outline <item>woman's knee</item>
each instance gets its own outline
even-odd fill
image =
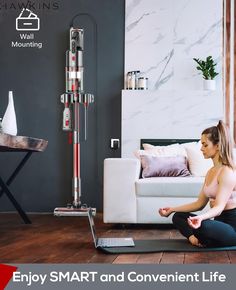
[[[194,230],[194,235],[202,241],[206,241],[206,246],[209,242],[210,247],[211,245],[220,246],[231,246],[236,245],[236,234],[234,230],[230,225],[219,222],[212,220],[206,220],[204,221],[203,221],[200,228]]]

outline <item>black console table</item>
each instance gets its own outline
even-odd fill
[[[42,152],[47,148],[48,141],[41,139],[23,136],[14,136],[0,133],[0,152],[24,152],[26,153],[20,162],[9,177],[6,182],[5,182],[0,175],[0,198],[5,193],[26,224],[30,224],[31,222],[28,216],[14,197],[12,193],[9,188],[10,185],[33,153],[36,152]]]

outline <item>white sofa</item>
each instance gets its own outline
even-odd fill
[[[141,168],[139,159],[125,158],[110,158],[104,160],[104,223],[143,223],[148,224],[153,223],[162,224],[171,223],[172,214],[168,218],[162,217],[158,214],[158,210],[160,207],[175,206],[194,201],[198,195],[204,182],[204,177],[195,177],[191,176],[187,177],[155,177],[142,179],[140,176],[140,170]]]

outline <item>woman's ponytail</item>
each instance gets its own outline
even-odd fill
[[[232,168],[234,168],[233,155],[232,150],[233,152],[233,148],[230,133],[228,127],[220,120],[218,123],[217,127],[219,134],[219,157],[222,164],[228,166]]]

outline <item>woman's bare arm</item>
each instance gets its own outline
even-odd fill
[[[209,199],[206,197],[202,189],[198,197],[198,199],[194,202],[182,205],[183,206],[172,207],[172,212],[192,212],[196,211],[201,210],[205,207],[208,202]]]

